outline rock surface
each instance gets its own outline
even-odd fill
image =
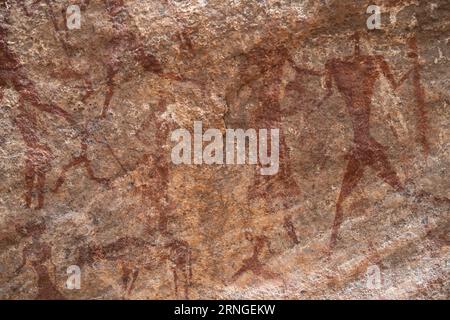
[[[237,299],[244,298],[303,299],[408,298],[449,299],[450,164],[449,59],[450,3],[445,0],[426,1],[272,0],[158,0],[2,1],[0,8],[0,299]],[[193,127],[193,121],[202,121],[204,128],[256,128],[280,128],[280,167],[277,175],[261,176],[255,165],[174,165],[171,160],[171,130]],[[67,29],[66,8],[75,2],[81,8],[81,29]],[[367,30],[368,5],[381,6],[381,29]],[[67,289],[68,267],[78,265],[81,271],[81,289]]]

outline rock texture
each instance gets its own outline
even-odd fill
[[[0,298],[7,299],[230,299],[234,298],[317,299],[406,298],[449,299],[450,126],[449,98],[449,2],[445,0],[426,1],[272,0],[250,1],[228,0],[108,0],[50,1],[0,0]],[[203,128],[280,128],[280,171],[274,176],[260,176],[256,165],[175,165],[170,161],[172,129],[193,127],[193,121],[203,121]],[[381,30],[368,30],[366,8],[373,4],[382,7]],[[81,7],[81,29],[66,28],[66,8],[72,3]],[[81,289],[66,288],[67,268],[74,264],[81,268]]]

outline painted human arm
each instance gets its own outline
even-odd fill
[[[395,79],[394,75],[393,75],[389,66],[385,59],[381,56],[377,56],[377,62],[384,76],[389,82],[393,90],[397,90],[409,77],[411,74],[415,69],[414,67],[412,68],[403,75],[398,82]]]
[[[326,73],[321,70],[317,70],[301,66],[296,65],[296,63],[291,59],[289,59],[290,64],[292,69],[296,71],[297,75],[295,76],[295,80],[291,81],[286,85],[286,89],[290,91],[290,90],[302,93],[305,91],[302,85],[302,79],[301,75],[315,76],[319,77],[323,77]],[[285,116],[289,116],[294,114],[300,110],[305,110],[298,105],[285,111]]]
[[[320,71],[313,69],[308,68],[300,66],[297,66],[295,62],[293,60],[289,59],[289,63],[290,62],[292,67],[297,73],[310,75],[315,76],[322,76],[325,74],[321,71]]]

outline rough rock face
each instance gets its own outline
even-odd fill
[[[50,1],[0,0],[0,299],[83,299],[264,298],[287,299],[348,298],[449,298],[450,125],[449,100],[449,27],[450,3],[445,0],[426,1],[272,0],[251,1],[227,0],[108,0]],[[175,165],[171,159],[171,131],[182,127],[192,131],[194,121],[201,121],[205,130],[280,128],[278,174],[261,176],[258,165],[207,164]],[[369,4],[381,7],[381,29],[369,30],[366,24]],[[81,28],[69,30],[66,9],[72,3],[80,6]],[[81,288],[66,287],[72,275],[70,266],[80,267]]]

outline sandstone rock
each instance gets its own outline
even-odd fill
[[[381,29],[367,30],[369,1],[331,0],[196,1],[80,0],[81,29],[68,29],[66,9],[74,1],[10,1],[0,1],[0,156],[0,298],[7,299],[201,299],[319,299],[403,298],[449,299],[449,289],[450,129],[449,108],[449,1],[376,1],[381,9]],[[261,176],[256,165],[174,165],[171,160],[171,132],[178,128],[192,129],[194,121],[202,121],[205,130],[280,128],[280,167],[277,175]],[[68,267],[75,265],[81,269],[81,289],[67,289]]]

